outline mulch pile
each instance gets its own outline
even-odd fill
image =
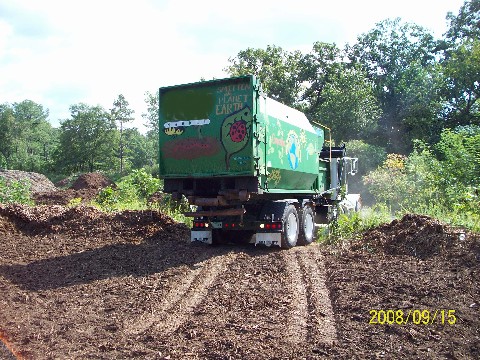
[[[14,180],[16,181],[27,180],[30,184],[30,191],[33,193],[42,193],[51,192],[56,190],[55,186],[45,175],[33,172],[28,172],[17,170],[0,170],[0,177],[6,178],[7,182]]]
[[[79,237],[90,237],[94,238],[104,236],[111,238],[116,237],[127,237],[141,241],[160,232],[166,232],[183,241],[188,231],[187,227],[183,224],[176,223],[173,219],[166,215],[154,210],[125,211],[114,213],[105,213],[93,207],[80,205],[75,207],[68,207],[61,205],[44,205],[32,207],[25,205],[12,204],[6,205],[0,205],[0,233],[19,234],[31,236],[53,236],[57,235]]]
[[[434,219],[427,216],[412,214],[406,214],[401,220],[394,220],[390,223],[382,225],[366,232],[363,236],[360,241],[354,242],[352,249],[361,249],[379,252],[379,251],[389,255],[406,255],[415,257],[421,259],[426,259],[439,254],[447,255],[451,255],[460,247],[468,247],[474,245],[468,240],[464,231],[449,227]]]
[[[345,357],[443,359],[471,359],[480,357],[480,235],[452,228],[426,216],[407,213],[403,218],[373,229],[365,233],[361,239],[343,247],[329,250],[327,270],[332,301],[336,315],[338,330],[344,340],[344,349],[350,349]],[[417,315],[415,319],[411,315],[408,323],[386,322],[384,316],[388,310],[403,312],[403,320],[407,319],[409,313]],[[449,312],[457,318],[454,323],[448,323]]]
[[[89,189],[102,189],[108,186],[112,186],[116,185],[112,181],[102,174],[94,172],[95,173],[88,173],[80,175],[74,182],[70,188],[76,190]]]
[[[38,193],[34,193],[32,196],[36,204],[43,205],[66,205],[75,198],[80,198],[82,203],[87,203],[95,198],[102,189],[108,186],[115,187],[115,184],[103,174],[94,172],[95,173],[87,173],[79,176],[68,189],[56,189],[50,192]]]

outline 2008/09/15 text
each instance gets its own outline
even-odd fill
[[[402,310],[392,310],[394,309],[383,310],[373,309],[369,311],[370,315],[370,319],[369,324],[378,325],[390,325],[394,324],[401,325],[413,324],[418,325],[431,325],[435,324],[448,325],[453,325],[457,323],[457,318],[455,315],[455,310],[437,309],[433,310],[425,309],[422,310],[418,309]]]

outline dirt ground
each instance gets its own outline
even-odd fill
[[[317,244],[285,250],[239,245],[210,246],[189,244],[189,228],[156,211],[129,211],[107,214],[88,206],[66,207],[70,200],[79,196],[84,200],[96,195],[101,188],[113,184],[101,174],[83,174],[66,189],[51,189],[35,196],[40,206],[0,205],[0,359],[405,359],[480,359],[480,236],[452,229],[427,217],[412,214],[367,232],[362,238],[340,246],[321,246]]]
[[[64,179],[56,184],[61,186],[59,188],[55,187],[49,191],[39,192],[33,192],[32,197],[36,204],[45,205],[68,205],[73,199],[79,199],[84,204],[89,202],[95,198],[102,189],[108,186],[116,187],[116,185],[104,175],[96,172],[90,173],[82,174],[75,179],[69,187],[70,179]]]
[[[480,239],[470,233],[461,241],[460,234],[426,217],[411,215],[365,234],[364,238],[342,247],[322,247],[318,245],[282,250],[236,245],[208,246],[188,244],[189,230],[163,214],[149,211],[131,211],[107,215],[93,208],[50,205],[33,207],[10,205],[0,207],[0,336],[6,346],[0,350],[0,356],[22,359],[228,359],[382,359],[408,358],[423,359],[474,359],[480,357]],[[410,310],[412,314],[407,324],[371,324],[371,310],[404,310],[404,321]],[[414,310],[429,310],[432,316],[437,312],[435,321],[424,324],[412,315]]]

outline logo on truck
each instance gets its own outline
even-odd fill
[[[245,148],[249,141],[250,130],[252,122],[251,110],[248,105],[224,118],[221,128],[221,142],[225,152],[225,162],[227,170],[229,170],[231,157]]]

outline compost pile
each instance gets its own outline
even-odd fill
[[[13,180],[16,181],[27,181],[30,185],[30,191],[33,193],[43,193],[57,190],[55,186],[45,175],[33,172],[28,172],[17,170],[0,170],[0,177],[6,178],[7,183]]]
[[[155,210],[126,211],[115,213],[105,213],[91,206],[68,207],[60,205],[48,206],[44,205],[33,207],[22,205],[13,204],[5,206],[0,204],[0,232],[8,233],[12,236],[17,234],[24,235],[49,237],[62,236],[69,236],[77,238],[85,238],[91,241],[100,236],[122,238],[127,238],[131,242],[143,241],[149,237],[160,231],[173,233],[179,231],[179,237],[183,240],[187,229],[185,225],[176,223],[169,217]]]
[[[354,243],[351,249],[368,249],[382,252],[392,255],[407,255],[423,259],[442,254],[451,254],[455,246],[462,245],[462,241],[456,241],[462,238],[461,235],[465,235],[462,231],[453,229],[448,227],[436,220],[426,216],[411,214],[407,214],[400,220],[393,220],[390,224],[385,224],[366,232],[360,241]]]
[[[51,191],[38,193],[39,192],[34,192],[32,197],[36,204],[47,205],[57,205],[55,204],[66,205],[75,199],[81,199],[81,203],[87,203],[95,198],[101,190],[108,186],[115,187],[116,185],[104,175],[100,173],[94,172],[92,173],[86,173],[78,176],[71,186],[66,189],[59,189],[55,188]],[[57,183],[59,185],[64,185],[68,184],[68,178]]]
[[[156,211],[131,211],[106,214],[88,206],[44,205],[40,206],[0,205],[0,338],[8,347],[0,348],[0,356],[22,359],[84,358],[173,359],[340,359],[365,358],[471,359],[480,357],[479,283],[480,279],[480,238],[467,232],[462,241],[459,232],[427,217],[411,215],[372,230],[351,245],[336,248],[313,245],[295,248],[287,251],[242,245],[225,245],[214,247],[188,244],[189,228]],[[438,321],[428,324],[371,324],[371,309],[382,310],[455,310],[456,324]]]

